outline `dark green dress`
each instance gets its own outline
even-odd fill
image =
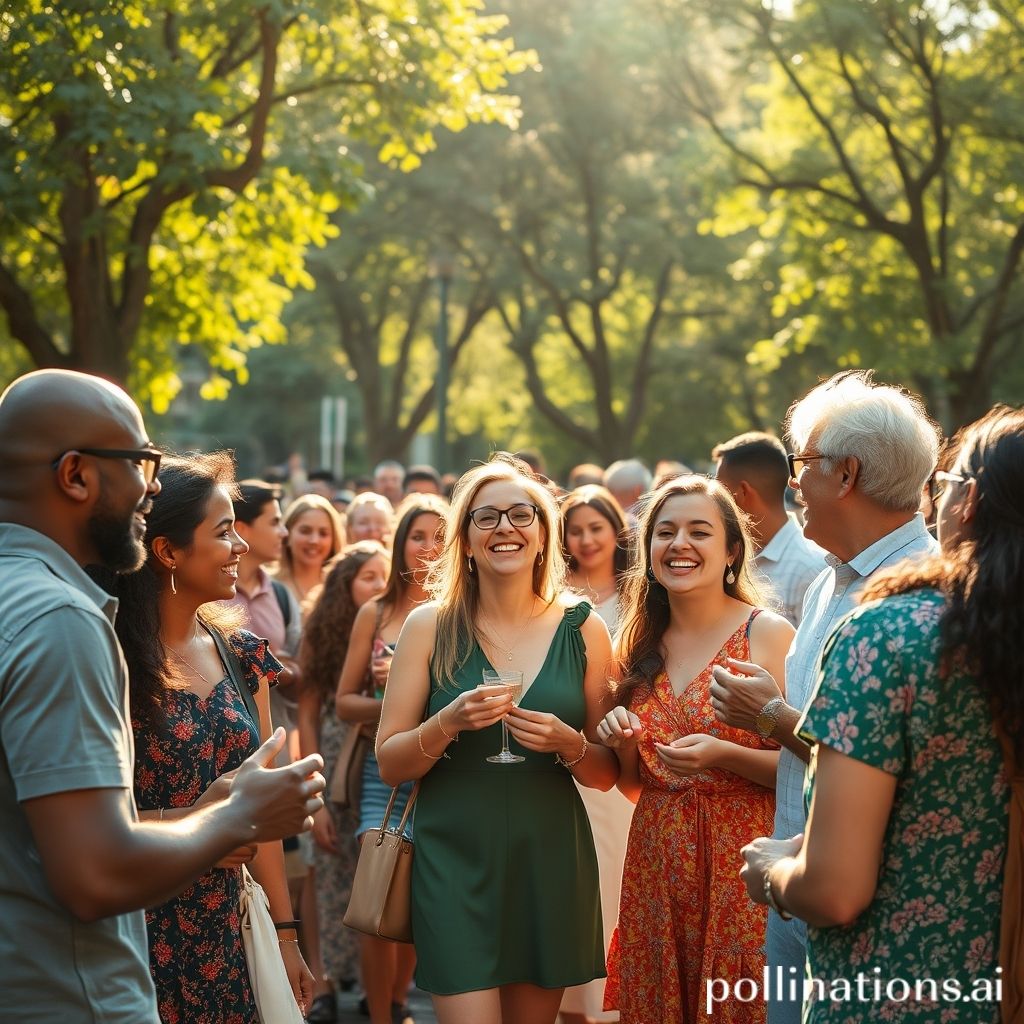
[[[423,778],[415,814],[416,847],[412,888],[412,920],[417,959],[416,982],[420,988],[441,996],[513,983],[529,983],[548,988],[577,985],[605,975],[597,863],[588,817],[569,771],[555,762],[554,754],[529,752],[510,739],[511,749],[527,759],[512,766],[488,763],[485,758],[501,750],[500,723],[483,730],[465,731]],[[556,631],[543,666],[521,702],[524,709],[551,712],[576,729],[585,726],[585,646],[579,631],[591,610],[587,603],[568,608]],[[463,692],[481,684],[483,670],[492,666],[475,642],[470,657],[444,689],[432,675],[429,714],[434,714]]]

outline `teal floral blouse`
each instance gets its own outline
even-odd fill
[[[895,776],[898,780],[885,837],[878,885],[872,905],[848,927],[810,928],[808,958],[813,983],[805,1021],[839,1024],[893,1020],[998,1024],[997,965],[1003,867],[1007,835],[1009,791],[988,705],[961,664],[941,674],[939,623],[945,607],[944,597],[932,589],[897,595],[854,611],[838,626],[825,650],[817,691],[799,728],[800,735]],[[813,757],[807,787],[808,802],[815,782]]]

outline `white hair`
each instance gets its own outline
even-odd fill
[[[861,492],[887,510],[910,511],[918,508],[922,490],[936,466],[941,434],[919,398],[900,388],[873,382],[871,371],[848,371],[836,375],[819,385],[791,407],[787,415],[786,430],[796,453],[810,454],[808,447],[813,437],[814,453],[831,457],[823,461],[823,469],[831,472],[833,461],[847,457],[857,458],[860,467],[858,485]]]
[[[645,491],[649,490],[653,479],[651,473],[643,463],[636,459],[614,461],[604,473],[604,486],[610,490],[626,492],[638,487]]]

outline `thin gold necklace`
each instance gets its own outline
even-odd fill
[[[523,626],[519,630],[514,639],[512,646],[507,646],[501,642],[493,625],[489,619],[481,612],[480,617],[494,635],[493,637],[488,633],[488,637],[500,651],[504,652],[509,663],[513,661],[515,646],[520,641],[526,630],[536,615],[536,601],[534,601],[533,610]]]
[[[195,673],[213,688],[218,684],[212,680],[169,644],[165,643],[164,646],[167,651],[182,664]],[[199,635],[198,623],[194,623],[193,639],[198,639]]]

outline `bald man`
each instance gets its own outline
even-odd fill
[[[265,768],[284,741],[282,730],[240,767],[231,782],[218,782],[190,816],[170,822],[139,822],[132,795],[133,756],[124,661],[113,630],[116,602],[87,576],[82,566],[98,564],[118,572],[134,572],[144,561],[143,537],[150,498],[159,491],[159,452],[151,443],[136,405],[120,388],[98,378],[67,371],[45,370],[23,376],[0,396],[0,822],[0,989],[4,1020],[69,1024],[159,1024],[142,908],[164,902],[238,846],[286,837],[309,826],[309,815],[322,806],[318,755],[276,771]]]

